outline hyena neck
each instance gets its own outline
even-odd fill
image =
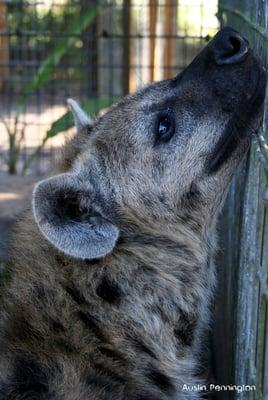
[[[215,284],[215,270],[211,261],[216,245],[214,229],[210,228],[202,232],[190,229],[181,220],[180,223],[162,225],[151,227],[149,226],[123,230],[121,237],[115,250],[110,257],[111,262],[109,270],[114,274],[118,265],[127,271],[125,276],[131,287],[142,284],[155,295],[149,302],[154,301],[154,307],[167,317],[168,321],[176,326],[179,315],[187,316],[187,320],[194,321],[191,328],[192,335],[189,335],[189,342],[194,352],[199,348],[199,340],[203,335],[203,331],[207,328],[210,317],[209,308]],[[146,302],[145,292],[143,290],[135,301],[136,307]]]
[[[197,268],[201,270],[207,266],[208,260],[216,249],[215,232],[215,225],[202,225],[198,220],[190,219],[186,221],[180,217],[176,221],[168,222],[161,222],[155,221],[151,224],[135,225],[121,229],[121,235],[117,247],[117,251],[125,252],[126,257],[130,257],[138,263],[139,262],[166,272],[172,272],[177,269]]]
[[[187,222],[181,218],[177,218],[169,222],[161,222],[155,221],[151,225],[147,224],[139,225],[135,228],[123,230],[122,235],[117,248],[124,260],[121,265],[125,264],[129,264],[129,260],[137,266],[142,265],[148,267],[155,272],[159,280],[163,279],[169,281],[171,285],[175,287],[178,294],[178,299],[174,300],[179,302],[181,307],[184,311],[196,314],[199,321],[208,321],[209,317],[209,307],[213,294],[216,282],[214,262],[213,261],[217,246],[216,233],[216,223],[209,225],[200,223],[200,219],[188,219]],[[171,295],[167,292],[167,296]]]

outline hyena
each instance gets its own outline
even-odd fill
[[[149,85],[132,95],[126,97],[92,124],[75,103],[71,102],[77,124],[82,134],[72,141],[65,152],[64,173],[39,182],[33,192],[33,209],[18,224],[12,244],[11,276],[2,297],[1,327],[0,400],[171,400],[198,399],[202,396],[194,387],[203,381],[199,378],[200,365],[199,361],[204,331],[209,325],[209,306],[215,282],[215,273],[212,261],[216,246],[216,221],[224,201],[231,178],[248,149],[252,135],[258,127],[264,97],[265,73],[258,60],[254,57],[246,39],[229,27],[219,32],[184,72],[171,79]]]

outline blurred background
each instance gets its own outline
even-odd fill
[[[134,91],[145,83],[172,77],[184,69],[221,26],[231,25],[248,37],[255,51],[262,58],[264,65],[268,65],[268,0],[133,0],[0,0],[0,266],[3,275],[8,256],[6,243],[13,224],[25,207],[29,207],[33,184],[52,172],[56,167],[60,147],[74,134],[73,122],[66,105],[66,98],[71,97],[79,101],[87,112],[93,117],[126,94]],[[268,400],[268,315],[267,306],[268,236],[267,207],[268,201],[267,176],[268,166],[267,119],[265,114],[260,138],[253,143],[250,156],[234,180],[220,223],[221,250],[218,257],[219,285],[214,312],[216,321],[212,336],[208,341],[209,380],[219,383],[254,384],[257,391],[236,393],[226,392],[217,394],[216,398]]]
[[[69,126],[67,121],[51,133],[52,124],[66,112],[66,99],[71,96],[83,103],[85,101],[87,111],[93,114],[112,103],[125,94],[132,92],[145,83],[173,76],[182,70],[216,31],[218,26],[218,21],[216,17],[217,5],[215,0],[204,2],[200,0],[160,1],[122,0],[99,2],[88,0],[0,0],[0,50],[1,130],[2,134],[0,139],[1,151],[0,167],[2,171],[8,171],[12,174],[21,173],[39,173],[46,172],[53,162],[57,154],[56,149],[63,141],[62,131],[66,132]],[[29,158],[47,136],[51,137],[38,153],[34,165],[29,165]]]

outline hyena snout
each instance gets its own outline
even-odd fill
[[[253,53],[248,41],[242,35],[231,28],[227,27],[217,33],[210,42],[183,73],[183,81],[192,81],[199,77],[203,91],[202,96],[207,100],[209,92],[213,101],[219,98],[224,111],[227,107],[226,106],[231,104],[231,112],[237,106],[244,104],[244,101],[253,96],[256,92],[261,92],[263,101],[263,89],[265,85],[262,66],[260,60]]]
[[[219,65],[226,64],[233,64],[238,63],[243,61],[247,55],[249,50],[249,45],[248,40],[244,38],[237,32],[230,28],[228,28],[219,32],[219,33],[215,38],[212,45],[212,50],[215,62]]]

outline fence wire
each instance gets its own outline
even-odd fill
[[[208,2],[201,0],[106,0],[100,1],[86,0],[0,0],[0,90],[1,100],[0,123],[0,170],[6,170],[9,155],[10,141],[7,132],[7,126],[13,132],[16,124],[17,136],[21,137],[18,171],[20,172],[26,159],[41,143],[52,123],[66,112],[66,98],[73,97],[79,101],[92,99],[91,113],[97,112],[105,100],[105,105],[110,104],[124,94],[134,91],[144,83],[169,77],[179,72],[188,64],[217,28],[216,9],[216,0]],[[31,169],[31,173],[46,171],[53,163],[57,148],[64,140],[63,135],[58,135],[47,141],[45,147],[38,155]],[[38,72],[48,57],[51,73],[45,84],[37,86],[29,93],[33,78]],[[99,5],[95,18],[80,32],[74,22],[85,15],[90,8]],[[60,41],[63,47],[71,41],[73,43],[61,57],[59,63],[57,49]],[[18,100],[26,96],[22,110],[18,105]]]

